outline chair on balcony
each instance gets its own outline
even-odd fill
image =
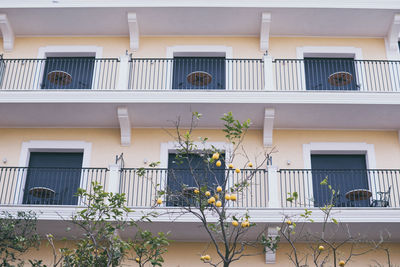
[[[370,206],[373,207],[389,207],[390,205],[390,197],[391,187],[390,185],[388,191],[376,192],[376,199],[373,199]]]

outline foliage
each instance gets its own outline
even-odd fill
[[[20,254],[26,252],[29,248],[34,247],[39,245],[39,237],[36,233],[37,218],[35,212],[19,212],[15,215],[3,211],[0,221],[0,255],[1,259],[0,266],[21,266],[25,263],[19,258]]]
[[[133,249],[136,254],[135,260],[141,267],[149,263],[153,266],[161,266],[164,261],[162,256],[167,250],[167,246],[169,245],[169,241],[166,235],[162,232],[160,232],[156,235],[147,230],[143,230],[139,228],[136,234],[135,242],[134,240],[133,245]]]
[[[238,200],[238,193],[245,191],[252,184],[252,180],[260,167],[264,167],[271,154],[265,151],[261,162],[253,166],[242,144],[246,134],[251,124],[250,119],[242,122],[234,118],[230,111],[221,118],[224,124],[223,132],[228,143],[232,145],[229,155],[221,156],[225,151],[221,151],[208,142],[208,137],[199,137],[200,143],[194,141],[193,132],[202,116],[199,112],[193,112],[190,127],[185,131],[181,129],[179,118],[175,125],[175,129],[173,133],[168,132],[177,142],[175,163],[180,164],[185,164],[185,173],[189,175],[192,181],[190,186],[184,183],[178,170],[169,170],[168,177],[178,188],[170,187],[159,192],[158,205],[162,198],[173,205],[181,207],[182,213],[190,213],[201,222],[210,239],[210,243],[216,250],[218,258],[212,259],[208,253],[199,257],[203,262],[216,267],[221,264],[225,267],[229,266],[232,262],[240,260],[242,257],[255,255],[246,253],[245,249],[250,246],[257,246],[258,242],[246,241],[245,237],[249,230],[255,226],[248,213],[240,215],[234,213],[231,207],[235,207]],[[243,156],[245,163],[243,168],[233,166],[235,156]],[[200,165],[192,160],[193,154],[204,163]],[[231,183],[229,178],[233,176],[237,178],[235,183]],[[230,170],[220,170],[226,165]]]

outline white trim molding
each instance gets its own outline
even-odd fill
[[[375,149],[373,144],[362,143],[350,142],[333,142],[313,143],[314,142],[307,144],[303,144],[303,151],[304,169],[311,169],[311,155],[314,154],[361,154],[366,156],[366,165],[367,169],[376,169]]]
[[[14,43],[15,37],[13,30],[6,14],[0,14],[0,30],[2,34],[3,44],[3,48],[5,52],[10,52],[12,51],[14,47]]]
[[[394,16],[385,40],[386,51],[387,59],[390,60],[398,60],[400,59],[400,55],[398,43],[400,38],[400,14],[395,14]]]
[[[92,143],[88,142],[80,141],[59,141],[49,140],[51,141],[45,140],[31,140],[33,141],[24,142],[22,143],[19,164],[20,167],[28,167],[29,163],[30,156],[30,152],[83,152],[83,156],[82,167],[85,168],[90,166],[91,151],[92,147]]]
[[[356,60],[361,60],[363,59],[362,54],[362,50],[361,48],[341,46],[305,46],[301,47],[297,47],[296,49],[297,59],[304,59],[305,56],[312,57],[351,57],[355,59]]]
[[[38,55],[38,59],[43,59],[49,56],[95,56],[95,58],[101,58],[103,53],[103,48],[99,46],[74,45],[51,45],[53,46],[48,46],[40,47],[39,50]]]
[[[124,146],[129,146],[131,143],[131,126],[130,122],[129,113],[127,107],[118,107],[117,110],[117,114],[120,127],[121,141],[121,145]]]
[[[271,13],[267,12],[263,12],[261,18],[260,37],[260,50],[265,52],[268,51],[269,47],[270,28],[271,22]]]
[[[139,48],[139,27],[137,18],[136,13],[128,13],[127,15],[127,19],[129,31],[130,45],[130,49],[133,51],[137,51]]]
[[[273,127],[275,115],[275,109],[273,108],[265,108],[264,115],[263,135],[263,141],[264,147],[271,147],[273,143]]]
[[[166,53],[167,58],[172,58],[177,55],[180,56],[199,56],[197,55],[206,56],[215,56],[219,55],[224,56],[227,58],[232,58],[233,56],[233,52],[232,47],[225,46],[221,45],[179,45],[175,46],[171,46],[167,47],[167,55]]]

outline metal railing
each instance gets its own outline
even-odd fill
[[[214,58],[178,58],[169,59],[157,58],[134,58],[130,60],[129,89],[136,90],[219,90],[254,91],[264,90],[264,64],[262,59],[236,59]]]
[[[0,167],[0,205],[18,205],[22,204],[33,205],[80,205],[84,200],[74,195],[77,193],[78,188],[82,188],[92,193],[92,183],[96,182],[105,187],[107,180],[107,175],[108,169],[104,168],[49,168],[15,167]]]
[[[400,61],[374,60],[361,60],[328,58],[324,59],[318,58],[310,59],[278,59],[274,60],[273,75],[275,82],[275,87],[277,91],[348,91],[355,92],[359,91],[364,92],[400,92]]]
[[[195,205],[191,200],[189,192],[187,196],[183,193],[184,188],[182,180],[190,182],[191,177],[188,170],[164,169],[151,169],[135,168],[131,169],[127,168],[121,170],[121,175],[120,192],[125,193],[128,207],[149,207],[154,206],[161,190],[167,193],[162,196],[164,199],[164,206],[169,207],[177,207],[188,204]],[[246,182],[248,185],[238,192],[234,192],[237,196],[236,202],[230,202],[231,207],[244,208],[264,208],[268,207],[268,176],[266,170],[243,170],[238,174],[232,170],[212,171],[213,173],[208,173],[203,170],[197,170],[193,173],[201,178],[208,177],[209,188],[215,188],[217,183],[225,177],[228,177],[228,183],[227,188],[233,188],[235,184]],[[192,185],[186,185],[190,188]]]
[[[400,192],[399,188],[400,180],[400,170],[369,169],[367,170],[317,170],[295,169],[279,169],[280,185],[280,201],[282,207],[320,207],[328,204],[332,204],[336,207],[400,207]],[[298,199],[291,202],[286,199],[296,191],[298,194]],[[320,183],[327,177],[327,186]],[[329,185],[336,193],[332,194]]]
[[[73,58],[64,57],[62,58],[34,59],[0,59],[0,90],[44,90],[55,89],[59,90],[80,89],[106,90],[111,89],[116,89],[116,85],[118,81],[119,65],[120,61],[116,58]]]

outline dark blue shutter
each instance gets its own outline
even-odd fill
[[[332,194],[331,193],[327,186],[320,185],[321,181],[328,177],[328,182],[339,194],[334,204],[337,206],[369,206],[368,200],[350,202],[345,196],[346,193],[354,189],[369,189],[366,167],[365,155],[311,155],[313,189],[315,206],[323,206],[330,203]]]
[[[29,166],[26,179],[23,203],[26,204],[43,204],[66,205],[76,205],[78,199],[74,195],[79,187],[81,178],[81,170],[83,157],[83,153],[61,153],[39,152],[31,152],[30,157]],[[48,198],[44,196],[40,197],[35,197],[32,193],[31,189],[37,187],[44,187],[53,190],[55,193],[53,197]]]
[[[172,89],[205,89],[207,90],[214,89],[218,90],[225,89],[225,78],[226,74],[225,69],[225,57],[175,57],[173,65],[173,80]],[[188,81],[187,76],[191,73],[200,71],[209,73],[211,75],[212,79],[210,83],[206,85],[201,85],[197,86],[189,82]]]
[[[48,57],[45,64],[44,73],[42,83],[42,89],[91,89],[92,85],[92,81],[94,69],[95,57]],[[72,78],[72,82],[66,85],[55,84],[48,80],[48,74],[53,71],[62,71],[68,73]]]
[[[208,163],[204,162],[203,158],[198,155],[194,154],[190,154],[188,158],[177,158],[175,153],[170,153],[168,163],[168,189],[171,194],[177,193],[177,195],[181,194],[182,190],[183,183],[189,187],[197,187],[192,174],[189,167],[193,170],[193,172],[200,184],[200,186],[209,186],[210,190],[223,183],[225,176],[225,167],[223,163],[220,167],[216,167],[215,164],[211,165],[209,170]],[[167,205],[171,206],[175,206],[177,205],[176,201],[168,201]],[[224,158],[224,154],[221,154],[220,158]],[[182,203],[178,203],[179,206]]]
[[[354,61],[354,59],[350,58],[304,58],[306,85],[306,90],[358,90]],[[346,85],[340,86],[336,86],[329,83],[328,79],[330,75],[337,72],[349,72],[352,76],[352,82]]]

